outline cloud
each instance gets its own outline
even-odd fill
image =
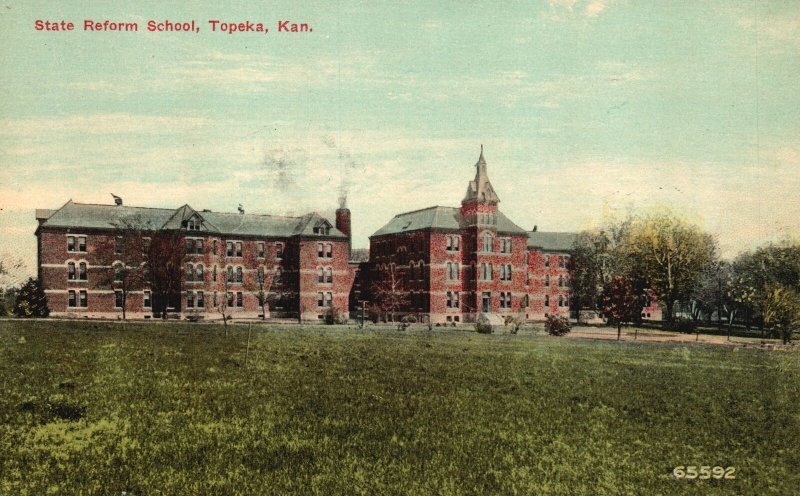
[[[589,18],[597,16],[606,9],[612,0],[548,0],[552,14],[556,14],[555,17],[551,16],[551,18],[558,19],[557,12],[560,10],[569,14],[580,14]]]
[[[161,134],[196,129],[203,126],[206,122],[204,118],[192,117],[174,117],[138,115],[120,113],[114,114],[79,115],[56,118],[0,119],[0,137],[24,137],[49,136],[55,133],[65,133],[81,135],[91,135],[131,133]]]

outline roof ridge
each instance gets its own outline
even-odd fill
[[[450,209],[458,209],[458,207],[451,207],[438,205],[434,205],[434,206],[427,207],[415,210],[400,213],[395,215],[395,218],[405,215],[416,213],[428,210],[435,209],[445,208]]]
[[[102,203],[92,203],[72,202],[73,205],[94,206],[110,207],[116,208],[120,207],[141,209],[164,210],[173,211],[173,212],[177,209],[166,207],[148,207],[128,205],[100,204]]]

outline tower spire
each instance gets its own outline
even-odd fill
[[[477,201],[489,203],[498,203],[499,199],[494,190],[488,178],[487,165],[483,153],[483,146],[481,143],[480,150],[480,155],[476,165],[476,175],[474,181],[470,181],[466,195],[463,201]]]

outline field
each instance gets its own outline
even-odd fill
[[[247,326],[235,325],[226,337],[221,326],[198,324],[140,324],[1,321],[0,330],[0,494],[323,494],[568,494],[796,494],[800,485],[800,359],[798,352],[687,343],[639,343],[556,338],[540,335],[490,336],[455,330],[417,331],[254,325],[248,353]],[[674,466],[734,466],[736,479],[674,480]]]

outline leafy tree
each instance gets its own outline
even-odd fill
[[[632,281],[624,276],[617,276],[604,286],[599,305],[599,309],[601,316],[605,318],[610,325],[616,325],[618,333],[617,337],[619,341],[621,337],[621,328],[623,324],[639,321],[644,303],[643,295],[636,287]]]
[[[584,231],[579,234],[572,248],[568,264],[568,269],[570,273],[571,293],[571,303],[580,323],[580,313],[582,309],[597,309],[603,286],[608,280],[610,268],[610,257],[609,250],[611,241],[605,231]]]
[[[43,288],[41,284],[37,279],[29,278],[27,282],[21,287],[18,294],[14,306],[14,314],[19,317],[31,318],[46,317],[49,315],[50,311],[47,304],[47,299]]]
[[[800,294],[794,289],[778,283],[769,283],[764,289],[762,297],[760,298],[759,305],[763,316],[764,324],[766,328],[780,332],[784,344],[788,344],[791,339],[793,332],[800,324]]]
[[[668,213],[651,213],[631,218],[620,238],[620,243],[616,250],[615,257],[623,269],[622,273],[635,281],[640,278],[666,308],[666,321],[672,321],[675,302],[689,301],[703,271],[716,261],[716,242],[712,236],[702,231],[695,225],[689,223]]]

